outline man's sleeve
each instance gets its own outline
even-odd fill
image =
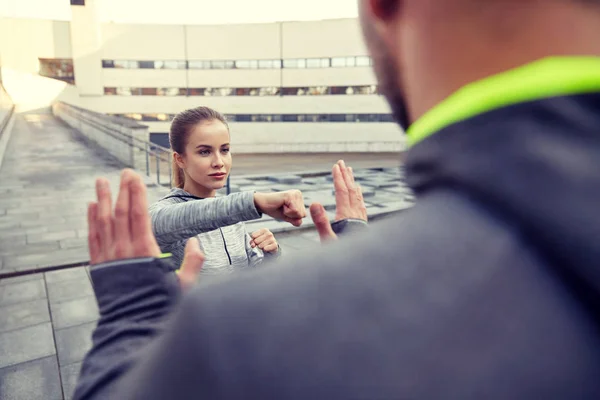
[[[100,311],[100,319],[92,337],[93,345],[84,360],[73,399],[124,399],[116,393],[116,385],[138,362],[147,347],[163,330],[163,326],[179,297],[179,286],[178,281],[168,260],[162,259],[147,258],[143,259],[124,260],[93,266],[90,272]]]

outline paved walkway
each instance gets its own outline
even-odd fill
[[[87,204],[95,198],[94,179],[98,176],[106,176],[113,185],[113,190],[117,189],[121,165],[100,151],[86,145],[75,132],[49,114],[19,115],[0,171],[0,272],[4,272],[88,261],[86,216]],[[156,187],[149,190],[149,197],[153,200],[168,189]]]
[[[19,116],[0,173],[0,272],[25,270],[34,267],[81,262],[88,259],[86,237],[86,204],[95,197],[93,184],[95,176],[107,176],[116,192],[121,165],[80,141],[76,133],[48,114]],[[0,399],[54,400],[70,399],[85,354],[91,345],[91,335],[99,315],[87,268],[81,268],[0,280]],[[363,186],[370,218],[382,218],[391,213],[411,206],[413,200],[410,191],[405,186],[400,168],[385,165],[389,168],[355,169],[356,178]],[[322,202],[332,217],[335,206],[328,166],[322,174],[234,176],[231,181],[233,190],[277,191],[298,188],[304,192],[306,205],[316,200]],[[275,232],[287,258],[319,244],[315,230],[289,230],[287,225],[266,217],[248,224],[249,231],[265,227]],[[156,187],[149,189],[149,200],[154,201],[168,189]],[[310,225],[308,218],[304,225]]]

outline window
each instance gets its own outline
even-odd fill
[[[73,84],[74,82],[74,74],[73,63],[72,59],[49,59],[39,58],[39,75],[55,79],[61,80],[65,82]]]
[[[321,86],[317,87],[312,87],[308,88],[308,94],[311,95],[324,95],[328,94],[329,90],[329,87],[325,86]]]
[[[102,60],[102,68],[115,68],[114,61],[112,60]]]
[[[235,65],[233,61],[211,61],[211,68],[214,69],[234,69]]]
[[[259,60],[258,63],[258,68],[263,69],[277,69],[281,68],[281,60]]]
[[[257,69],[258,67],[259,62],[256,60],[239,60],[235,62],[235,67],[239,69]]]
[[[235,120],[239,122],[251,122],[252,118],[251,119],[251,115],[247,114],[239,114],[235,116]]]
[[[283,61],[283,67],[286,68],[307,68],[307,64],[306,59],[289,59]]]
[[[359,56],[357,57],[356,58],[356,66],[359,67],[366,67],[371,66],[371,61],[370,57],[364,56]]]
[[[380,122],[395,122],[392,114],[381,114],[380,117]]]
[[[320,68],[322,65],[322,59],[316,58],[311,58],[313,59],[308,59],[306,64],[307,68]]]
[[[345,122],[346,120],[346,115],[344,114],[330,114],[330,116],[329,117],[331,122]]]
[[[344,67],[346,67],[346,58],[344,57],[336,57],[331,59],[331,66],[335,68]]]
[[[188,63],[188,67],[191,69],[210,69],[210,61],[189,61]]]
[[[277,87],[262,87],[264,88],[260,88],[258,95],[261,96],[275,96],[279,94],[279,88]]]
[[[157,88],[157,95],[160,96],[176,96],[180,95],[183,90],[183,94],[184,96],[187,92],[185,88],[179,89],[181,88]]]
[[[140,61],[138,62],[140,70],[141,69],[154,69],[155,67],[155,62],[153,61]]]
[[[282,121],[285,122],[297,122],[298,120],[298,115],[294,114],[283,114],[282,117]]]
[[[167,114],[157,114],[156,116],[157,120],[162,121],[169,121],[169,115]]]
[[[201,88],[192,88],[188,89],[188,95],[191,96],[202,96],[204,95],[205,89]]]
[[[356,65],[356,58],[354,57],[346,57],[346,67],[355,67]]]
[[[132,91],[131,88],[127,87],[119,87],[117,88],[116,89],[116,94],[120,96],[130,96],[132,95]]]
[[[155,67],[158,69],[186,69],[187,65],[187,61],[164,61],[160,67]]]
[[[234,93],[233,88],[218,88],[220,89],[215,89],[214,94],[216,96],[232,96]]]
[[[329,92],[333,95],[345,95],[347,90],[347,87],[345,86],[334,86],[336,87],[331,87],[331,92]]]
[[[144,96],[156,96],[157,94],[157,89],[155,88],[141,88],[141,95]]]
[[[129,69],[135,69],[139,68],[139,63],[136,61],[119,60],[115,60],[114,63],[114,68]]]
[[[116,95],[117,93],[117,88],[113,87],[105,87],[104,90],[104,94],[107,95]]]
[[[286,96],[291,95],[297,95],[298,89],[299,88],[289,87],[285,87],[281,89],[281,91],[282,95]]]
[[[75,6],[85,6],[85,0],[70,0],[70,5]]]

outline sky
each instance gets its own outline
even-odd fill
[[[357,17],[357,0],[95,0],[98,8],[99,17],[102,22],[130,23],[203,24],[257,23],[262,22],[311,20]],[[70,20],[70,0],[0,0],[0,15],[21,18],[38,18],[60,20]]]

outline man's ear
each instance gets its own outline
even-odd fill
[[[402,6],[403,0],[367,0],[368,5],[370,13],[377,19],[382,22],[386,22],[393,18],[400,10]]]

